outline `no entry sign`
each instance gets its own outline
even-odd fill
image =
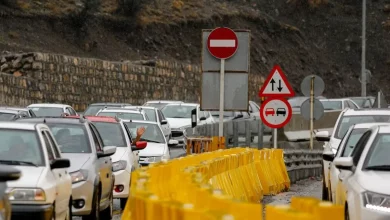
[[[231,29],[222,27],[223,28],[217,28],[212,31],[209,36],[207,40],[207,46],[210,53],[211,54],[218,59],[227,59],[231,57],[236,53],[238,46],[238,39],[235,32]]]

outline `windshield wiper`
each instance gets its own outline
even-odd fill
[[[142,138],[139,140],[143,141],[155,143],[161,143],[161,142],[147,139]]]
[[[364,169],[371,170],[379,170],[390,171],[390,165],[378,165],[374,166],[369,166]]]
[[[0,163],[10,165],[26,165],[38,167],[38,165],[34,164],[36,163],[25,161],[9,160],[0,160]]]

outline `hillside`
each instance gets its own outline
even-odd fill
[[[361,5],[350,0],[335,1],[293,0],[181,0],[100,0],[91,0],[0,0],[0,51],[23,52],[36,51],[49,52],[86,57],[93,57],[111,60],[133,60],[158,58],[199,64],[200,59],[201,29],[219,26],[227,26],[233,28],[250,29],[252,33],[251,64],[251,74],[267,75],[273,65],[279,63],[282,67],[298,92],[301,79],[306,75],[316,73],[326,80],[326,96],[360,95],[359,86],[361,43]],[[386,72],[390,62],[389,51],[390,47],[388,14],[385,0],[378,0],[368,5],[367,58],[367,67],[375,77],[368,89],[372,94],[381,87],[387,95],[390,91],[387,87],[388,76]],[[125,4],[118,7],[118,3]]]

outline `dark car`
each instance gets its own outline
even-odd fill
[[[286,112],[287,113],[285,108],[277,108],[276,113],[277,116],[281,115],[286,116]]]
[[[6,193],[7,187],[7,181],[12,181],[17,180],[19,179],[21,175],[21,171],[17,169],[7,165],[0,165],[0,202],[3,206],[1,207],[4,211],[5,212],[0,212],[0,219],[3,220],[11,220],[11,215],[12,211],[11,204],[9,200],[9,196],[7,192]]]
[[[28,111],[22,111],[11,109],[1,109],[0,107],[0,121],[12,121],[16,120],[20,118],[31,118],[30,113],[29,115]]]
[[[84,115],[89,116],[96,116],[96,115],[99,111],[100,110],[106,107],[121,107],[132,106],[131,104],[125,103],[91,103],[84,112]]]

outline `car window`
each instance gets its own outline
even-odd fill
[[[126,144],[125,137],[120,123],[99,122],[93,122],[93,123],[97,129],[103,140],[104,146],[106,146],[127,147]]]
[[[344,107],[342,107],[342,102],[340,101],[336,101],[324,100],[320,100],[323,105],[325,111],[326,110],[340,110]]]
[[[370,148],[365,160],[364,168],[371,168],[381,170],[386,170],[386,171],[390,170],[390,162],[389,158],[390,152],[390,134],[388,133],[383,133],[377,135]]]
[[[87,131],[83,124],[73,124],[57,123],[59,124],[53,123],[47,123],[57,142],[61,147],[60,149],[62,153],[91,153],[91,146],[89,142],[88,135]]]
[[[354,129],[350,134],[347,139],[345,144],[344,144],[345,146],[342,153],[341,152],[341,157],[346,157],[350,156],[350,155],[355,147],[357,143],[362,136],[363,134],[367,129]]]
[[[7,113],[0,113],[0,121],[11,121],[16,118],[16,115],[15,114]]]
[[[88,107],[84,113],[84,115],[86,115],[95,116],[99,111],[100,110],[104,108],[104,105],[92,105],[88,106]]]
[[[196,106],[180,105],[166,105],[162,110],[162,112],[166,118],[191,118],[191,114],[193,109],[196,109]]]
[[[350,108],[354,109],[358,109],[358,107],[352,102],[348,100],[349,101],[347,101],[350,107]]]
[[[365,146],[367,143],[369,139],[372,132],[369,130],[370,131],[366,131],[358,141],[355,147],[352,151],[350,155],[351,156],[353,157],[353,163],[355,167],[357,165],[359,161]]]
[[[52,162],[55,158],[51,145],[51,144],[45,132],[43,130],[41,133],[43,137],[45,144],[48,155],[49,161]]]
[[[157,122],[156,112],[155,109],[143,109],[143,110],[147,116],[148,118],[148,120],[152,121]]]
[[[61,156],[56,146],[56,143],[52,137],[49,133],[50,132],[45,131],[44,132],[50,143],[52,147],[55,158],[61,158]]]
[[[164,116],[161,111],[162,110],[158,110],[158,115],[160,122],[164,120],[166,120]]]
[[[90,126],[93,130],[95,133],[99,143],[102,148],[104,148],[104,144],[103,139],[101,136],[101,135],[98,131],[95,125],[94,124],[90,124]]]
[[[112,112],[101,112],[97,115],[99,116],[103,116],[116,117],[120,118],[124,120],[144,120],[144,118],[142,114],[140,113],[134,113]]]
[[[93,126],[89,125],[91,130],[91,134],[92,134],[95,147],[96,151],[98,152],[102,152],[103,150],[103,149],[99,141],[98,137],[96,133],[92,127]]]
[[[143,123],[133,122],[125,122],[130,131],[132,136],[136,136],[136,132],[138,128],[143,127],[145,128],[145,132],[142,136],[140,140],[155,143],[166,143],[166,141],[162,132],[159,126],[160,125],[154,124]]]
[[[335,138],[340,139],[344,136],[347,131],[349,127],[355,124],[364,123],[386,122],[390,122],[390,113],[389,111],[389,115],[361,115],[345,116],[345,115],[340,119],[335,131]]]
[[[123,124],[125,128],[127,134],[129,138],[131,143],[133,143],[133,138],[131,133],[127,125],[125,124]]]
[[[69,107],[69,111],[71,115],[77,115],[76,111],[72,108]]]
[[[57,117],[61,116],[64,112],[63,113],[63,108],[55,107],[34,107],[30,109],[35,113],[36,116],[40,117],[44,116],[49,117]]]

